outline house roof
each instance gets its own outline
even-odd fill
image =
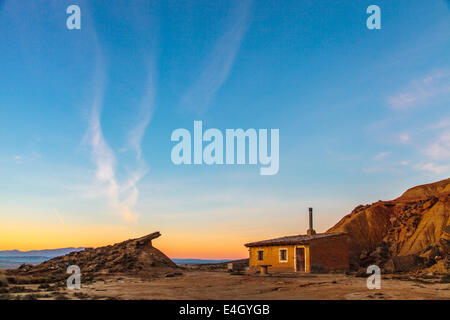
[[[281,245],[300,244],[305,243],[316,240],[325,238],[338,236],[345,235],[345,233],[322,233],[324,234],[308,235],[298,235],[288,236],[277,238],[272,239],[253,242],[245,244],[246,247],[266,246],[277,245]]]

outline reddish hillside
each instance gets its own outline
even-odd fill
[[[449,272],[449,257],[442,239],[446,238],[445,228],[449,226],[450,208],[450,178],[438,182],[419,186],[409,189],[400,197],[391,201],[380,201],[371,205],[359,206],[326,232],[347,232],[350,236],[351,264],[356,267],[374,263],[383,266],[386,271],[411,271],[411,269],[419,269],[433,267],[436,272]]]

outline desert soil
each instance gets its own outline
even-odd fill
[[[34,292],[35,296],[39,299],[233,299],[243,300],[248,299],[342,299],[350,300],[355,299],[379,300],[384,299],[450,299],[450,283],[441,283],[438,277],[430,277],[426,279],[419,279],[409,276],[387,276],[381,280],[381,289],[369,290],[366,285],[366,278],[337,274],[274,275],[262,276],[252,274],[239,274],[235,275],[225,272],[184,270],[182,274],[177,276],[147,280],[134,277],[110,277],[83,285],[80,290],[59,289],[59,292]],[[27,292],[18,295],[25,295],[37,289],[37,285],[26,285]]]

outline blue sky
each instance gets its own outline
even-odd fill
[[[325,231],[358,204],[395,198],[408,187],[450,177],[450,6],[448,1],[242,1],[30,1],[25,5],[12,0],[2,0],[0,5],[0,229],[4,235],[0,249],[59,247],[66,245],[95,245],[161,230],[161,247],[172,256],[209,257],[225,258],[245,256],[244,242],[274,236],[306,232],[307,227],[307,207],[315,207],[317,231]],[[280,170],[275,176],[261,176],[257,166],[175,166],[170,159],[172,131],[178,128],[192,129],[194,120],[202,120],[204,128],[276,128],[280,130]],[[76,3],[81,9],[81,30],[66,30],[66,7]],[[366,8],[373,3],[381,7],[381,30],[368,30]]]

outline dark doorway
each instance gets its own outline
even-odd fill
[[[296,248],[296,271],[301,272],[305,272],[305,248]]]

